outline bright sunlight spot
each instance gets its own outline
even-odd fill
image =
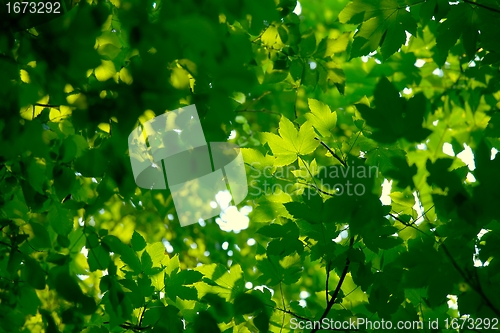
[[[302,9],[301,5],[299,1],[297,1],[297,4],[294,10],[293,9],[293,13],[297,14],[295,15],[300,15],[302,11]]]
[[[169,241],[164,238],[162,241],[164,245],[167,252],[170,253],[174,252],[174,248],[173,247],[170,243]]]
[[[469,172],[467,175],[466,180],[470,183],[475,182],[476,180],[474,176]]]
[[[455,295],[447,295],[448,300],[447,303],[449,308],[452,309],[457,310],[458,308],[458,297]]]
[[[417,212],[418,216],[417,220],[415,222],[416,225],[420,224],[423,220],[424,213],[422,204],[421,203],[418,196],[417,192],[413,192],[415,203],[413,207],[413,209]]]
[[[417,59],[414,65],[415,66],[419,68],[423,67],[425,64],[426,63],[425,60],[421,59]]]
[[[498,152],[498,150],[494,148],[492,148],[491,151],[491,155],[490,160],[494,160],[496,155]]]
[[[447,142],[445,142],[442,147],[443,153],[444,153],[450,156],[454,157],[455,155],[453,148],[451,144]]]
[[[412,35],[407,31],[405,31],[406,35],[406,39],[405,46],[408,46],[410,39]]]
[[[384,181],[382,185],[382,193],[380,199],[383,205],[390,205],[391,203],[391,199],[389,195],[390,195],[392,187],[392,181],[393,180],[389,181],[386,179],[384,179]]]
[[[475,168],[474,156],[472,150],[466,143],[463,144],[465,149],[460,153],[456,156],[459,158],[469,167],[469,170],[473,171]]]
[[[217,202],[221,209],[221,212],[219,217],[215,219],[216,222],[223,231],[233,231],[237,233],[244,229],[248,228],[249,222],[248,214],[252,211],[252,206],[243,206],[240,210],[235,206],[230,206],[232,198],[230,192],[226,190],[227,191],[220,191],[217,193],[215,198]]]
[[[427,145],[425,143],[421,143],[419,144],[415,147],[419,150],[425,150],[427,149]]]
[[[437,68],[431,73],[438,76],[441,77],[445,76],[444,75],[444,73],[440,68]]]

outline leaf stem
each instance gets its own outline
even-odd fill
[[[304,321],[308,321],[308,322],[312,321],[311,319],[301,316],[289,310],[286,310],[276,307],[266,304],[265,305],[274,309],[290,315],[298,319],[300,319]]]
[[[498,13],[500,14],[500,9],[493,8],[480,3],[475,2],[468,0],[462,0],[466,3],[473,5],[475,5],[482,8],[493,12]]]
[[[267,110],[261,109],[263,110],[248,110],[244,109],[246,110],[235,110],[235,112],[240,112],[238,113],[245,112],[258,112],[262,113],[273,114],[280,115],[280,113]]]
[[[332,295],[332,297],[327,304],[327,306],[320,319],[319,318],[320,323],[328,314],[331,309],[335,303],[338,296],[341,290],[342,285],[349,270],[350,263],[349,254],[347,254],[346,262],[338,283]],[[352,249],[354,244],[354,237],[352,236],[350,240],[349,247],[349,249]],[[312,333],[318,332],[318,328],[314,328],[311,332]]]
[[[58,109],[61,107],[58,105],[45,104],[41,103],[35,103],[34,105],[36,106],[50,108],[54,108]]]
[[[326,143],[319,139],[320,138],[315,137],[315,140],[319,141],[321,145],[322,145],[331,153],[333,157],[339,161],[344,167],[348,167],[347,166],[346,162],[339,157]]]

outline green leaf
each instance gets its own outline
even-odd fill
[[[316,39],[315,32],[311,30],[302,36],[299,46],[300,52],[302,56],[306,57],[313,54],[316,48]]]
[[[146,247],[146,243],[143,237],[136,231],[135,230],[132,236],[131,243],[131,244],[134,251],[138,252],[142,250]]]
[[[249,314],[263,309],[264,305],[260,299],[256,295],[248,294],[244,293],[237,296],[235,299],[233,305],[235,315]]]
[[[494,114],[493,114],[489,121],[486,129],[485,130],[485,135],[489,137],[498,138],[500,137],[500,114],[496,113]]]
[[[406,160],[407,159],[398,156],[391,158],[392,165],[392,169],[386,172],[385,174],[390,177],[397,180],[399,184],[397,184],[399,188],[404,189],[409,186],[412,189],[414,189],[414,185],[413,178],[417,173],[418,169],[416,165],[409,166]]]
[[[99,246],[89,249],[88,256],[88,262],[90,271],[93,272],[97,270],[104,270],[108,268],[110,261],[110,254],[103,247],[99,245]]]
[[[23,260],[25,267],[23,271],[23,279],[33,288],[41,290],[45,289],[45,279],[46,275],[45,271],[41,268],[40,264],[34,259],[26,255]]]
[[[242,269],[240,265],[232,265],[228,271],[223,265],[210,264],[197,267],[195,270],[203,274],[206,278],[204,278],[204,282],[210,282],[210,286],[206,284],[198,286],[198,289],[203,295],[209,293],[216,293],[220,296],[225,298],[227,301],[232,300],[245,289]]]
[[[155,266],[159,266],[162,261],[165,257],[166,256],[166,252],[164,244],[161,242],[156,242],[151,244],[147,244],[146,249],[146,250],[149,254],[152,260],[153,265]]]
[[[432,131],[422,126],[424,115],[428,106],[427,100],[422,93],[417,94],[408,101],[398,95],[399,93],[392,83],[385,78],[381,78],[376,87],[374,92],[375,102],[374,100],[375,108],[374,110],[363,104],[356,104],[357,108],[369,126],[371,126],[374,130],[372,137],[375,140],[382,143],[392,143],[402,137],[411,142],[418,142],[424,140]]]
[[[469,60],[473,60],[477,50],[476,44],[479,36],[478,31],[485,19],[489,19],[489,14],[483,14],[481,10],[477,13],[476,8],[466,3],[460,3],[450,7],[450,10],[445,21],[440,24],[437,30],[436,42],[437,41],[436,47],[440,52],[442,54],[446,54],[455,44],[461,35],[462,37],[463,45]]]
[[[303,124],[297,132],[297,130],[292,122],[282,115],[280,122],[279,132],[280,136],[272,133],[262,133],[262,137],[269,145],[276,159],[274,165],[277,166],[284,166],[292,163],[300,156],[310,154],[315,150],[319,143],[315,139],[314,130],[310,124]]]
[[[130,247],[121,242],[122,241],[115,236],[111,235],[108,235],[103,238],[103,243],[113,252],[120,255],[122,261],[131,268],[134,272],[138,273],[142,272],[142,266],[140,261],[135,251]]]
[[[318,192],[310,189],[306,189],[302,197],[304,202],[298,202],[294,201],[284,204],[289,213],[296,219],[302,219],[314,224],[325,222],[325,217],[323,213],[323,202]]]
[[[305,116],[308,120],[321,135],[323,137],[329,137],[332,135],[331,131],[336,125],[337,119],[337,115],[335,111],[333,112],[331,111],[329,106],[317,100],[309,98],[308,101],[309,108],[311,111],[311,113],[307,113]]]
[[[376,50],[378,46],[381,46],[381,51],[385,60],[394,53],[406,42],[406,30],[416,36],[416,22],[404,6],[400,6],[397,0],[383,0],[375,2],[367,0],[354,0],[347,5],[339,14],[339,22],[344,23],[362,24],[355,34],[351,52],[351,58],[362,56]]]
[[[28,170],[28,177],[30,185],[38,192],[43,194],[44,192],[43,186],[46,180],[46,173],[45,175],[46,168],[46,164],[44,164],[42,160],[38,159],[33,159],[29,165]]]
[[[197,332],[216,333],[220,333],[221,331],[218,325],[217,326],[217,322],[214,318],[209,312],[205,311],[200,311],[196,317],[196,318],[193,324],[194,326],[194,331]]]
[[[30,225],[33,231],[34,237],[31,241],[30,240],[32,246],[37,249],[51,248],[51,243],[50,239],[49,234],[46,228],[40,224],[35,222],[30,222]]]
[[[231,318],[232,314],[232,310],[230,306],[231,304],[221,297],[215,294],[208,293],[202,297],[200,301],[210,304],[209,312],[219,321],[226,321]]]
[[[284,230],[284,228],[281,224],[272,223],[270,224],[265,226],[259,229],[257,232],[258,233],[268,237],[275,238],[280,238],[284,233],[283,228]]]
[[[174,301],[176,300],[176,297],[186,300],[194,300],[198,299],[198,293],[196,287],[188,286],[200,281],[203,276],[203,274],[197,271],[191,270],[180,270],[176,269],[170,274],[165,276],[165,291],[170,299]]]
[[[51,207],[47,216],[48,221],[50,221],[50,224],[55,232],[60,235],[65,236],[69,234],[73,228],[73,215],[69,209],[63,208],[59,203],[54,203]]]
[[[350,38],[350,33],[348,32],[343,34],[337,38],[324,38],[319,44],[315,54],[324,58],[330,57],[337,53],[344,52],[347,48]]]

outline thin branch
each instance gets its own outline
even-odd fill
[[[30,35],[35,38],[39,37],[38,36],[32,33],[28,30],[22,30],[22,32],[24,32]]]
[[[235,112],[240,112],[238,113],[245,112],[252,112],[272,114],[281,115],[280,113],[267,110],[263,109],[259,110],[248,110],[244,109],[246,110],[235,110]]]
[[[150,302],[148,302],[148,303],[144,305],[143,310],[140,317],[139,322],[139,326],[142,326],[142,322],[146,309]]]
[[[297,109],[298,91],[298,88],[294,89],[296,90],[296,93],[294,107],[294,115],[297,120],[298,116]]]
[[[280,282],[279,287],[280,287],[280,291],[282,299],[282,305],[285,310],[286,310],[285,302],[284,297],[283,291],[282,288],[282,282]]]
[[[256,38],[252,40],[252,43],[256,43],[256,41],[260,39],[263,35],[269,28],[271,25],[272,27],[272,24],[268,26],[262,31],[261,32]]]
[[[414,3],[406,5],[404,5],[410,7],[421,4],[425,2],[425,0],[424,0]],[[399,6],[398,9],[405,9],[405,7],[403,7]]]
[[[330,300],[329,301],[329,296],[328,292],[329,288],[329,284],[330,266],[331,262],[329,261],[326,266],[326,286],[325,290],[326,298],[327,305]]]
[[[500,311],[494,306],[486,295],[483,291],[479,280],[476,274],[476,279],[475,284],[472,277],[465,271],[460,267],[440,237],[434,229],[433,234],[439,239],[434,241],[439,244],[452,265],[462,277],[465,281],[469,283],[475,292],[479,294],[486,304],[497,316],[500,316]],[[408,224],[395,215],[389,212],[389,215],[406,226],[411,227],[429,237],[434,238],[418,228],[413,222]],[[434,205],[427,210],[427,211],[423,213],[421,217],[426,215],[428,211],[434,207]]]
[[[9,223],[6,224],[0,227],[0,231],[1,231],[6,227],[13,223],[12,219],[11,221],[10,219]]]
[[[468,0],[462,0],[466,3],[473,5],[475,5],[482,8],[493,12],[498,13],[500,14],[500,9],[493,8],[480,3],[475,2]]]
[[[300,319],[304,321],[308,321],[308,322],[312,321],[312,320],[305,317],[299,315],[289,310],[286,310],[267,304],[264,305],[273,308],[274,310],[278,310],[282,312],[290,315],[298,319]]]
[[[344,167],[348,167],[347,166],[346,162],[339,157],[328,145],[321,140],[319,138],[315,137],[315,140],[319,141],[331,154],[334,158],[338,160]]]
[[[486,295],[483,291],[480,285],[479,280],[473,283],[472,278],[463,270],[462,270],[449,251],[444,243],[440,241],[439,243],[443,249],[444,252],[454,267],[464,279],[466,281],[470,284],[474,291],[478,293],[487,305],[496,315],[500,317],[500,311],[494,306]],[[436,234],[436,236],[440,236]]]
[[[41,103],[35,103],[34,106],[36,106],[48,108],[52,108],[59,109],[60,107],[60,105],[43,104]]]
[[[350,263],[349,254],[347,254],[346,263],[343,270],[338,283],[332,295],[332,297],[327,304],[327,306],[320,319],[319,318],[320,323],[328,314],[335,303],[339,294],[341,290],[342,285],[349,270]],[[354,236],[351,236],[351,237],[349,245],[350,250],[353,247],[354,243]],[[314,328],[311,332],[312,333],[318,332],[318,328]]]
[[[476,279],[477,288],[476,292],[482,297],[490,308],[494,311],[498,318],[499,316],[500,318],[500,311],[492,304],[487,296],[483,291],[479,278],[479,275],[477,274],[477,270],[474,270],[475,275]]]
[[[19,250],[20,249],[14,248],[14,246],[5,242],[1,241],[0,240],[0,244],[2,244],[6,246],[7,246],[12,249],[16,249],[19,253],[23,253]]]
[[[136,331],[140,331],[152,329],[151,328],[149,325],[143,327],[127,322],[124,323],[119,325],[121,327],[128,330]],[[107,322],[103,322],[103,324],[109,324],[108,320]]]
[[[312,181],[313,180],[315,188],[318,189],[319,189],[319,187],[316,182],[316,180],[315,180],[313,175],[306,163],[304,159],[299,155],[300,160],[301,160],[304,165],[304,166],[308,172],[311,177]],[[321,193],[320,191],[317,192]]]
[[[318,186],[307,183],[300,182],[296,182],[299,184],[311,187],[315,189],[319,192],[325,194],[329,196],[335,196],[335,194],[330,193],[323,190],[318,187]],[[280,178],[274,177],[278,179]]]

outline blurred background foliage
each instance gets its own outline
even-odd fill
[[[500,318],[499,221],[498,207],[500,130],[500,46],[497,35],[500,24],[500,3],[496,0],[403,0],[321,0],[170,0],[64,0],[61,15],[6,13],[7,0],[1,0],[0,35],[0,231],[0,332],[273,332],[293,331],[289,319],[302,320],[369,318],[373,320],[441,320],[468,315],[472,318]],[[232,141],[243,147],[251,191],[237,211],[244,227],[213,219],[181,229],[168,191],[141,190],[134,184],[126,140],[133,128],[162,113],[195,103],[208,141]],[[352,168],[356,165],[379,168],[375,178],[354,179],[368,190],[361,196],[334,196],[335,186],[318,168]],[[272,190],[292,184],[290,194]],[[262,182],[275,187],[265,192]]]

